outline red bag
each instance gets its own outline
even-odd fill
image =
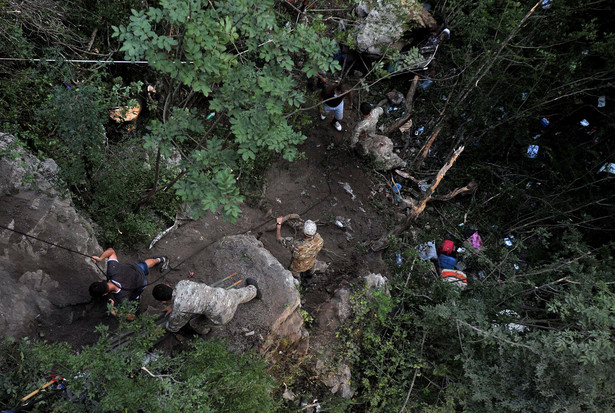
[[[441,253],[445,254],[446,255],[450,255],[453,253],[454,249],[454,245],[453,241],[449,240],[445,240],[442,245],[441,249]]]

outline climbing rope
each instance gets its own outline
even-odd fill
[[[8,230],[29,238],[31,238],[55,247],[89,258],[92,256],[40,238],[0,224],[0,228]],[[176,271],[185,261],[198,254],[221,239],[221,237],[208,243],[194,253],[184,259],[174,266],[169,265],[168,267],[169,271]],[[298,215],[303,215],[305,214],[323,202],[332,195],[332,190],[327,176],[326,180],[328,188],[328,194],[304,210]],[[258,229],[269,222],[270,222],[270,219],[266,219],[260,223],[244,231],[229,235],[238,235],[247,233]],[[144,287],[154,284],[166,276],[166,272],[153,281],[146,283]],[[96,266],[106,278],[106,273],[96,264]]]
[[[43,239],[37,237],[23,232],[12,228],[10,228],[0,224],[0,228],[6,229],[29,238],[31,238],[47,244],[58,248],[63,249],[76,254],[86,257],[91,258],[91,256],[69,248],[65,247]],[[96,263],[96,266],[106,278],[105,272]]]

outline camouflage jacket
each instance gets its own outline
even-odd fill
[[[306,238],[299,240],[289,237],[280,238],[280,243],[291,251],[293,258],[289,269],[293,272],[304,272],[310,269],[314,266],[316,260],[316,256],[323,247],[324,242],[321,236],[317,233],[311,238]]]
[[[357,123],[353,131],[350,141],[351,146],[355,146],[359,139],[360,135],[364,133],[368,135],[376,133],[376,126],[378,122],[379,118],[384,112],[383,107],[377,107],[371,110],[369,115]]]

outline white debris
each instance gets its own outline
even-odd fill
[[[338,184],[342,185],[344,190],[345,190],[351,195],[351,199],[354,200],[356,197],[349,183],[340,181]]]
[[[606,98],[605,96],[601,96],[598,98],[598,102],[597,107],[600,108],[605,107],[606,103]]]
[[[586,120],[588,119],[584,119],[580,121],[580,124],[584,127],[586,127],[590,125],[589,121]]]
[[[615,175],[615,163],[606,163],[600,168],[599,172],[606,172]]]
[[[505,246],[510,247],[512,247],[514,244],[514,236],[513,236],[509,234],[509,236],[503,239]]]
[[[437,259],[437,252],[436,248],[435,241],[430,241],[419,245],[415,247],[417,251],[420,259],[426,261],[432,259]]]

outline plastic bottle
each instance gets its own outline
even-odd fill
[[[402,258],[400,253],[398,251],[396,254],[396,262],[398,267],[401,267],[402,263]]]

